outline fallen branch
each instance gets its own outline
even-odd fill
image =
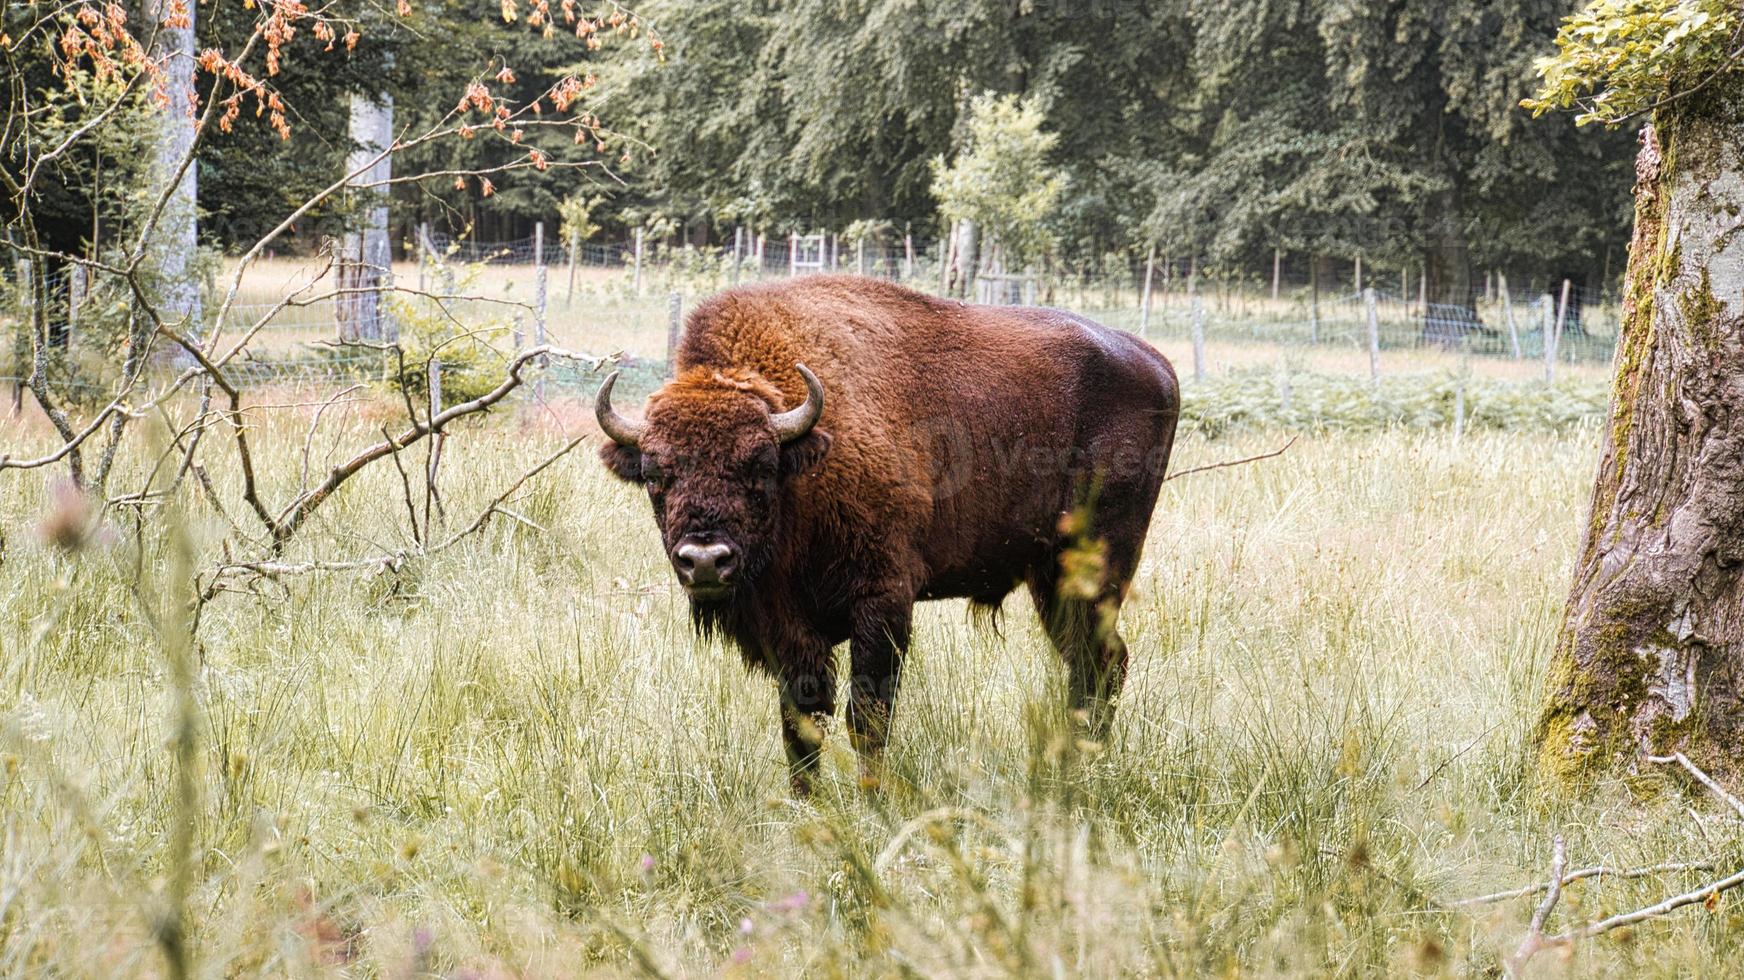
[[[1503,960],[1504,973],[1509,977],[1516,977],[1525,963],[1547,945],[1543,930],[1546,921],[1560,899],[1566,870],[1567,858],[1565,838],[1559,833],[1554,837],[1552,862],[1544,900],[1537,907],[1529,924],[1528,931],[1513,955]]]
[[[1744,819],[1744,802],[1729,792],[1704,771],[1693,763],[1680,751],[1668,756],[1647,756],[1646,761],[1657,764],[1678,764],[1736,812],[1740,817]]]
[[[1299,436],[1293,436],[1283,446],[1274,451],[1244,458],[1216,463],[1192,468],[1167,475],[1164,482],[1197,473],[1256,462],[1280,456],[1288,450],[1297,440]]]
[[[1693,890],[1631,912],[1619,914],[1586,926],[1543,939],[1539,949],[1567,945],[1652,918],[1662,916],[1688,905],[1707,902],[1725,892],[1744,885],[1744,868],[1736,873]]]
[[[1590,878],[1611,878],[1627,880],[1688,871],[1712,871],[1719,865],[1716,860],[1669,863],[1625,869],[1616,869],[1603,866],[1596,866],[1568,872],[1560,879],[1563,886]],[[1548,881],[1451,902],[1450,908],[1463,908],[1492,904],[1542,893],[1549,887]]]

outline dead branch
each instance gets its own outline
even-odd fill
[[[1536,909],[1530,921],[1527,933],[1512,956],[1503,960],[1504,973],[1510,977],[1517,977],[1521,968],[1531,957],[1544,948],[1546,942],[1543,931],[1546,921],[1561,897],[1567,862],[1567,852],[1565,838],[1560,833],[1554,836],[1552,862],[1544,899]]]
[[[1690,871],[1713,871],[1719,864],[1713,860],[1666,863],[1657,865],[1620,869],[1603,866],[1594,866],[1569,872],[1562,877],[1561,882],[1564,886],[1590,878],[1611,878],[1626,880]],[[1463,908],[1492,904],[1542,893],[1548,889],[1549,882],[1539,882],[1517,888],[1473,897],[1452,902],[1448,907]]]
[[[240,576],[273,579],[321,572],[398,571],[408,560],[431,556],[447,550],[487,527],[493,515],[502,514],[541,531],[546,529],[502,506],[528,482],[568,454],[585,441],[586,436],[578,436],[525,471],[481,510],[477,517],[464,528],[434,545],[422,544],[365,558],[338,560],[315,559],[303,561],[286,561],[277,559],[237,560],[229,558],[211,572],[210,582],[201,590],[202,603],[226,590],[224,580]],[[414,515],[412,521],[415,531],[417,523]]]
[[[1704,771],[1693,763],[1680,751],[1667,756],[1647,756],[1646,761],[1656,764],[1678,764],[1738,814],[1740,818],[1744,818],[1744,802],[1728,791]]]
[[[1585,926],[1542,939],[1539,949],[1570,945],[1579,940],[1591,938],[1613,930],[1665,915],[1688,905],[1707,902],[1721,894],[1744,885],[1744,868],[1736,873],[1693,890],[1631,912],[1619,914]]]
[[[1294,435],[1283,446],[1274,451],[1244,458],[1196,467],[1170,474],[1165,477],[1165,482],[1197,473],[1252,463],[1280,456],[1290,448],[1299,437]]]

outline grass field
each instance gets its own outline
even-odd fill
[[[961,603],[930,604],[919,618],[883,794],[861,794],[842,732],[832,735],[821,792],[808,803],[788,797],[771,690],[718,645],[693,639],[642,501],[581,450],[551,469],[479,537],[392,574],[310,575],[218,597],[205,608],[190,650],[177,626],[189,569],[210,565],[225,520],[198,500],[142,529],[120,514],[76,554],[52,550],[33,531],[55,507],[42,472],[3,475],[0,577],[0,974],[74,976],[165,975],[165,948],[191,950],[197,976],[544,977],[579,975],[1108,976],[1490,976],[1524,931],[1531,900],[1452,912],[1449,900],[1542,879],[1553,831],[1566,831],[1575,864],[1645,864],[1706,854],[1680,799],[1644,806],[1612,786],[1582,803],[1547,797],[1526,778],[1526,748],[1599,439],[1592,427],[1561,432],[1317,434],[1276,459],[1166,483],[1124,626],[1134,670],[1108,745],[1075,743],[1057,708],[1061,675],[1025,604],[1012,600],[1000,635],[971,627]],[[1738,976],[1739,904],[1730,898],[1534,963],[1543,976]],[[451,522],[458,523],[562,438],[561,417],[524,411],[453,436],[443,466]],[[405,545],[397,475],[380,465],[344,490],[293,545],[289,557],[347,558]],[[1675,877],[1574,885],[1552,925],[1594,917],[1697,883]],[[299,483],[307,409],[262,422],[263,485],[281,501]],[[1283,434],[1255,431],[1215,442],[1188,435],[1175,456],[1178,469],[1273,448]],[[369,439],[385,407],[371,400],[331,413],[312,458]],[[185,891],[186,942],[165,941],[165,913]],[[7,447],[47,443],[38,427],[14,424]],[[1736,850],[1736,833],[1716,824],[1703,831]],[[233,500],[233,477],[215,468],[221,499]],[[137,482],[144,450],[115,486]]]

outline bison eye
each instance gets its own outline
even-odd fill
[[[641,475],[643,482],[652,489],[659,489],[663,488],[668,478],[666,472],[648,456],[644,455],[642,462]]]

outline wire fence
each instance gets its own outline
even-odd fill
[[[482,322],[503,352],[545,340],[594,354],[621,351],[626,394],[650,391],[666,373],[671,346],[682,326],[676,314],[705,295],[734,285],[823,272],[855,273],[892,279],[925,291],[989,302],[1059,306],[1158,341],[1191,342],[1191,361],[1180,373],[1201,381],[1218,366],[1210,349],[1237,345],[1368,353],[1371,374],[1379,379],[1382,353],[1406,350],[1452,355],[1451,365],[1475,359],[1534,361],[1551,381],[1560,365],[1609,361],[1619,328],[1619,303],[1606,289],[1491,272],[1473,284],[1470,303],[1430,303],[1426,276],[1410,269],[1287,267],[1282,261],[1261,272],[1202,268],[1192,260],[1111,261],[1096,269],[986,273],[962,283],[943,242],[892,236],[853,241],[830,235],[738,236],[731,246],[698,247],[645,241],[558,243],[542,234],[502,243],[455,239],[422,228],[412,249],[413,266],[383,271],[390,319],[400,317],[409,332]],[[0,303],[12,342],[0,356],[0,380],[18,388],[31,371],[33,352],[27,324],[37,323],[50,351],[44,359],[49,385],[77,398],[103,398],[121,356],[116,325],[130,316],[127,292],[78,265],[53,269],[33,280],[28,263],[16,263]],[[346,335],[346,307],[331,293],[284,306],[284,280],[249,282],[220,322],[201,326],[234,337],[258,328],[265,338],[232,364],[230,376],[244,386],[327,386],[382,379],[387,373],[381,353],[334,343]],[[565,396],[590,393],[598,378],[566,363],[548,370],[540,390]],[[395,295],[392,285],[416,280],[417,291]]]

